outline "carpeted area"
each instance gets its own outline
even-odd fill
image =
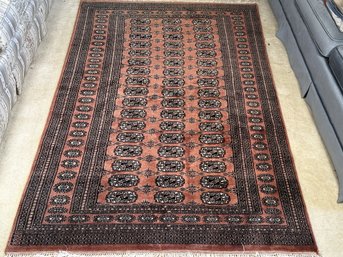
[[[26,78],[26,85],[25,92],[15,107],[8,132],[3,143],[0,166],[1,173],[0,200],[1,205],[7,207],[0,210],[1,222],[1,234],[6,236],[0,238],[2,250],[9,233],[25,182],[27,178],[45,121],[64,58],[77,8],[77,1],[71,1],[65,2],[61,1],[54,4],[49,23],[50,30],[40,49],[34,65]],[[287,57],[280,42],[274,37],[276,25],[270,10],[266,1],[257,1],[259,5],[265,34],[267,41],[267,47],[280,100],[301,185],[319,247],[322,256],[340,256],[340,251],[342,235],[340,229],[342,208],[335,203],[337,190],[334,175],[322,144],[305,105],[299,95],[296,81],[287,61]],[[249,2],[247,1],[234,1],[238,2]]]
[[[267,56],[257,5],[134,3],[86,1],[81,5],[69,51],[41,143],[6,252],[94,251],[167,250],[249,252],[317,252],[316,247],[297,180]]]

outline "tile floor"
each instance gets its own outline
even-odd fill
[[[0,257],[4,255],[4,250],[21,196],[35,155],[53,96],[59,77],[67,50],[79,2],[78,0],[57,0],[54,4],[48,19],[48,33],[38,50],[35,61],[26,76],[25,89],[14,107],[6,134],[0,147]],[[289,139],[301,186],[320,253],[324,257],[336,257],[343,256],[343,205],[336,204],[337,184],[334,171],[305,102],[301,99],[297,83],[288,61],[287,56],[282,44],[275,36],[277,25],[276,21],[266,0],[226,0],[216,2],[257,2],[259,5],[270,61],[285,122],[288,132]]]

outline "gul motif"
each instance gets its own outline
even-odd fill
[[[161,134],[161,136],[159,138],[160,142],[167,144],[178,144],[184,142],[184,140],[185,138],[183,134],[169,133],[167,134]]]
[[[159,161],[157,165],[157,169],[162,172],[179,172],[183,170],[185,166],[184,165],[181,161],[175,161],[177,160],[172,161],[170,160],[167,160],[163,161]]]
[[[168,204],[176,204],[182,202],[184,199],[185,198],[183,193],[178,191],[161,191],[155,194],[155,200],[157,203]]]
[[[200,163],[200,168],[203,172],[212,173],[220,173],[225,171],[226,170],[226,166],[224,162],[216,161],[205,161]]]
[[[136,171],[140,169],[141,165],[141,164],[139,161],[135,160],[131,160],[119,159],[121,160],[116,160],[112,165],[112,170],[115,171],[120,171],[118,172],[125,171]]]
[[[160,127],[162,130],[167,131],[180,131],[184,130],[185,126],[186,125],[182,122],[174,121],[163,121],[165,122],[161,122]]]
[[[142,151],[142,147],[134,145],[122,145],[124,146],[120,146],[116,147],[115,152],[114,150],[115,155],[125,157],[132,157],[141,155]]]
[[[173,87],[180,87],[184,86],[185,82],[183,79],[179,78],[171,78],[167,79],[164,79],[162,82],[164,86]]]
[[[162,91],[162,95],[166,97],[180,97],[184,96],[185,92],[183,89],[163,89]]]
[[[119,175],[113,175],[109,178],[108,182],[110,186],[117,187],[130,187],[135,186],[138,184],[139,180],[138,176],[133,175],[129,174],[121,174]]]
[[[147,105],[147,99],[143,98],[126,98],[123,100],[123,104],[124,106],[133,107],[142,107]]]
[[[117,204],[122,203],[126,203],[124,204],[136,202],[135,201],[137,200],[137,194],[133,191],[125,190],[122,190],[118,191],[111,191],[111,192],[107,194],[106,199],[107,203]]]
[[[199,92],[198,93],[199,97],[218,97],[220,96],[220,92],[218,90],[214,89],[201,89],[197,91]]]
[[[146,95],[150,92],[149,91],[147,88],[143,87],[133,87],[129,88],[129,87],[124,89],[124,94],[127,96],[139,96]]]
[[[202,200],[204,204],[215,205],[219,205],[228,204],[230,200],[230,198],[228,194],[221,192],[206,192],[201,195],[201,200]]]
[[[127,132],[125,133],[121,133],[117,135],[117,140],[120,142],[126,142],[133,143],[142,142],[144,139],[144,135],[141,133]]]
[[[181,176],[167,175],[163,175],[165,176],[157,176],[156,181],[156,185],[163,188],[174,188],[181,187],[185,182],[184,178]]]
[[[172,108],[179,108],[184,106],[185,104],[184,100],[180,99],[174,98],[172,99],[166,99],[162,101],[162,105],[163,107]]]

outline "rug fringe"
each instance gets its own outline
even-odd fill
[[[258,253],[260,252],[252,253],[190,253],[167,253],[155,252],[157,253],[149,252],[120,252],[116,253],[112,252],[94,253],[91,252],[87,253],[74,253],[63,251],[58,252],[34,253],[9,253],[4,256],[7,257],[320,257],[320,255],[315,253]]]

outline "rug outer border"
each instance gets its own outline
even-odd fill
[[[275,98],[279,112],[282,124],[285,129],[285,141],[289,150],[289,153],[293,168],[294,168],[294,175],[298,184],[300,196],[302,200],[304,209],[304,213],[306,218],[309,225],[309,228],[314,242],[314,246],[316,249],[316,253],[319,253],[316,238],[315,238],[313,230],[306,203],[304,199],[304,195],[301,186],[298,174],[298,171],[296,167],[293,155],[292,149],[290,143],[286,125],[282,109],[281,110],[281,105],[274,78],[267,49],[267,47],[264,30],[262,25],[262,21],[263,20],[259,19],[258,26],[259,26],[262,33],[262,38],[263,50],[262,50],[267,58],[267,62],[271,77],[272,82],[275,89],[276,95],[275,93]],[[258,4],[257,5],[256,3],[258,16],[261,17]]]

